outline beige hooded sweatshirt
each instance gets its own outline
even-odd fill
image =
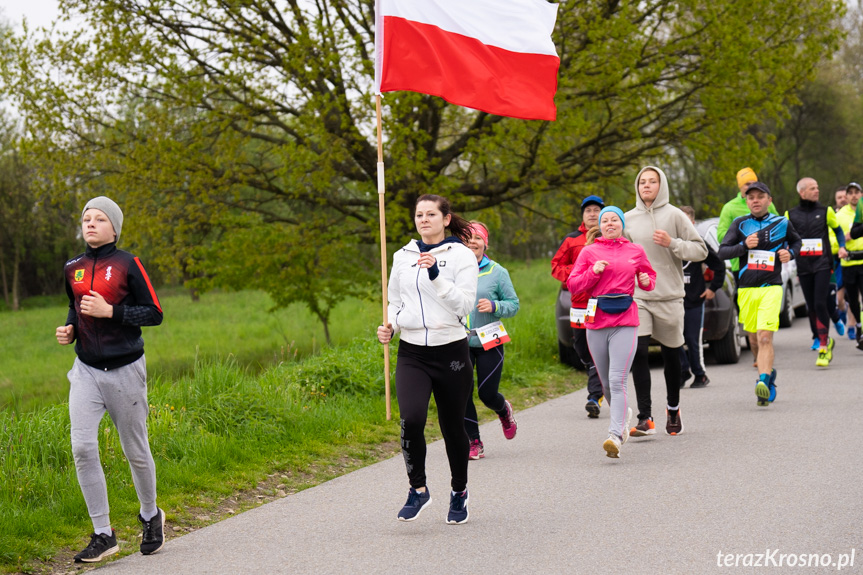
[[[636,207],[625,214],[624,234],[630,241],[643,247],[652,266],[657,274],[655,290],[647,292],[637,287],[634,295],[635,299],[654,301],[666,301],[685,297],[682,260],[698,262],[703,261],[707,258],[707,247],[687,216],[679,209],[669,203],[669,190],[666,176],[661,169],[648,165],[640,171],[635,179],[636,195]],[[660,188],[655,200],[649,208],[645,206],[638,192],[638,181],[642,172],[648,169],[654,170],[660,176]],[[668,249],[653,242],[653,235],[655,230],[665,230],[671,237],[671,243]]]

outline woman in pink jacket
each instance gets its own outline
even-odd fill
[[[656,273],[651,266],[642,246],[631,243],[622,236],[625,223],[623,212],[618,207],[608,206],[600,212],[600,237],[592,244],[583,249],[567,281],[567,286],[572,294],[587,292],[591,298],[585,323],[588,345],[610,408],[609,438],[602,444],[607,456],[617,459],[622,444],[628,440],[632,410],[628,405],[627,380],[637,344],[638,309],[633,297],[636,280],[642,289],[649,291],[655,288]]]

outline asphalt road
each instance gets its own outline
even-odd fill
[[[682,390],[681,406],[685,432],[676,438],[664,435],[664,387],[659,369],[653,369],[653,396],[658,435],[629,440],[617,461],[605,457],[601,445],[607,435],[608,415],[605,409],[598,421],[586,418],[583,390],[517,413],[518,437],[506,442],[497,422],[481,427],[487,458],[470,464],[470,522],[460,526],[447,526],[448,472],[442,441],[429,446],[428,473],[433,502],[412,524],[395,520],[409,488],[401,456],[379,463],[168,542],[160,553],[147,557],[136,554],[110,564],[98,572],[130,574],[333,573],[592,573],[834,573],[839,562],[851,563],[840,572],[863,572],[863,467],[859,425],[863,398],[863,354],[846,338],[837,338],[835,359],[829,368],[815,368],[806,321],[797,319],[792,328],[780,330],[776,336],[778,397],[769,408],[756,407],[755,374],[748,351],[737,366],[708,365],[709,387]]]

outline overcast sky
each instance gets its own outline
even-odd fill
[[[28,26],[32,29],[39,27],[47,27],[58,14],[58,0],[1,0],[0,5],[4,16],[14,27],[19,27],[24,17],[26,17],[28,22]]]

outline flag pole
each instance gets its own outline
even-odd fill
[[[376,94],[377,142],[377,180],[379,204],[380,237],[381,253],[382,314],[384,327],[388,324],[387,252],[386,245],[385,204],[385,190],[384,169],[382,145],[382,123],[381,100],[380,94]],[[388,342],[384,347],[386,420],[391,420],[390,377],[390,350]]]

